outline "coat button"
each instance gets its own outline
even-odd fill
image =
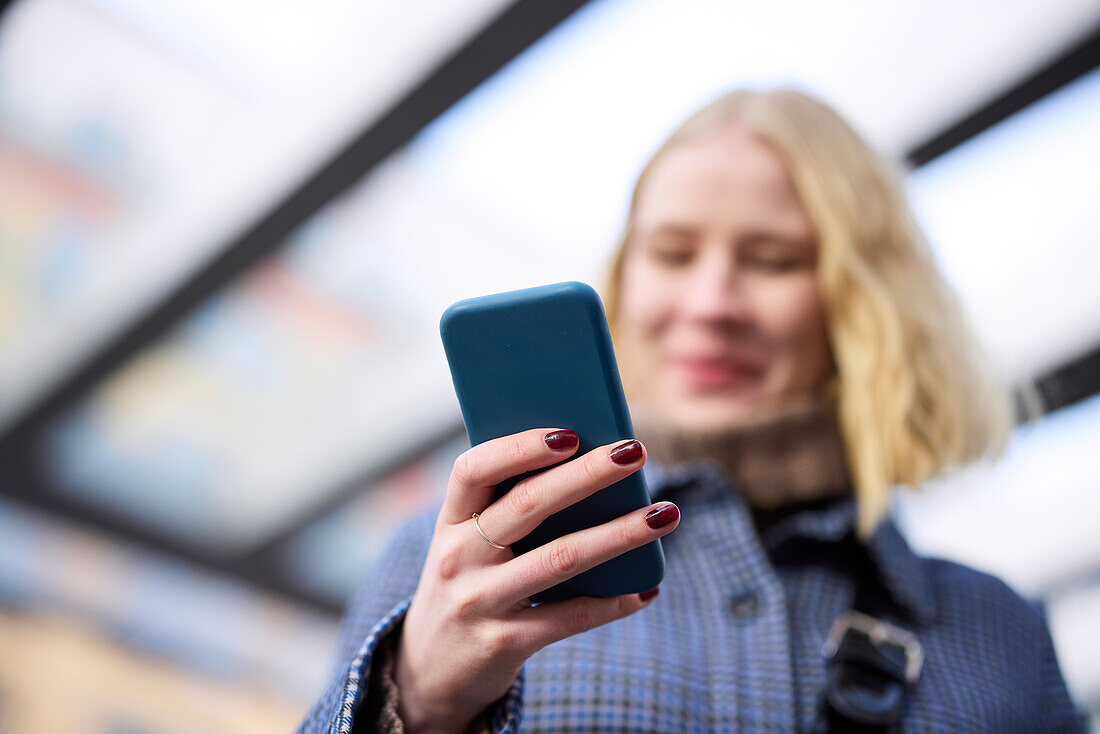
[[[758,612],[760,605],[758,595],[754,592],[747,592],[734,597],[731,601],[730,608],[733,616],[738,619],[746,619],[754,615]]]

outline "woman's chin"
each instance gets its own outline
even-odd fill
[[[715,431],[733,428],[754,422],[766,411],[768,402],[760,397],[743,395],[736,397],[710,395],[681,397],[666,404],[663,417],[673,428],[702,431]]]

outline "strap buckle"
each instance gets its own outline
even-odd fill
[[[903,651],[905,656],[904,675],[907,683],[911,685],[918,679],[923,663],[923,650],[916,635],[909,631],[883,620],[850,609],[836,618],[829,632],[827,638],[821,649],[822,655],[827,659],[834,658],[849,634],[862,635],[876,648],[889,644]]]

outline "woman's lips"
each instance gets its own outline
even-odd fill
[[[672,365],[675,371],[693,387],[697,389],[711,390],[730,387],[759,379],[764,371],[762,366],[738,360],[723,358],[691,357],[680,357],[672,359]]]

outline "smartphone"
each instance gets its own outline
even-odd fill
[[[633,437],[633,430],[614,355],[602,303],[592,287],[578,282],[566,282],[464,300],[451,305],[441,317],[440,331],[471,446],[532,428],[569,428],[577,433],[581,444],[571,460],[599,446]],[[658,539],[531,597],[534,603],[554,602],[581,596],[605,597],[650,590],[659,584],[664,575],[664,555]],[[652,503],[641,470],[551,516],[512,548],[517,556],[561,536],[608,521]],[[497,487],[498,499],[523,477],[517,477]]]

